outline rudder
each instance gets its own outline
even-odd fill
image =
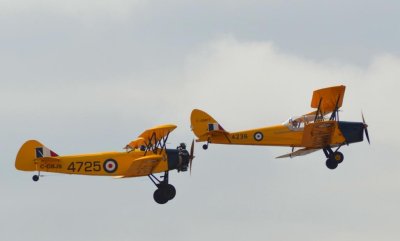
[[[28,140],[23,144],[18,152],[16,159],[15,164],[16,169],[23,171],[33,171],[37,170],[36,166],[35,161],[37,158],[48,157],[53,157],[58,156],[57,154],[48,148],[38,141],[36,140]]]
[[[199,139],[198,141],[207,141],[206,137],[208,133],[213,132],[226,132],[223,128],[215,119],[205,112],[201,110],[197,109],[194,109],[191,114],[191,126],[192,130],[194,133]]]

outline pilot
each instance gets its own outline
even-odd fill
[[[186,150],[186,144],[184,143],[180,143],[180,144],[177,149],[182,150]]]
[[[177,148],[178,152],[179,151],[178,170],[179,171],[186,171],[187,169],[188,161],[185,160],[187,159],[183,159],[183,156],[187,156],[187,150],[185,153],[186,148],[186,144],[184,143],[180,143],[180,144]]]
[[[292,126],[295,128],[297,128],[299,124],[300,123],[296,120],[293,120],[292,122]]]

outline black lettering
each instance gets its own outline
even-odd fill
[[[85,172],[91,172],[92,170],[92,162],[85,162]]]
[[[73,171],[71,172],[75,172],[75,166],[74,162],[71,162],[67,169],[68,170]]]
[[[79,166],[77,172],[81,172],[80,171],[83,165],[83,162],[76,162]]]
[[[100,161],[95,161],[93,164],[93,168],[94,166],[93,170],[96,171],[101,171],[101,168]]]

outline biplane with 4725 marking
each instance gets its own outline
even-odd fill
[[[190,153],[186,150],[186,146],[183,142],[175,149],[167,149],[166,144],[169,134],[177,127],[174,125],[161,125],[144,131],[138,138],[126,145],[126,152],[108,152],[88,154],[60,156],[36,140],[30,140],[24,143],[17,155],[15,165],[18,170],[27,171],[35,171],[39,172],[32,177],[33,181],[38,181],[41,172],[104,176],[112,176],[116,178],[123,178],[144,176],[148,176],[157,188],[153,195],[155,201],[160,204],[166,203],[174,198],[176,194],[176,190],[173,185],[169,184],[169,171],[176,170],[179,172],[191,169],[194,149],[194,143],[192,142]],[[153,173],[165,173],[158,179]]]
[[[330,169],[335,169],[344,159],[344,155],[338,150],[344,145],[363,141],[364,131],[369,143],[368,127],[362,114],[362,122],[355,122],[339,121],[339,109],[342,105],[345,89],[344,85],[315,90],[311,102],[311,107],[316,109],[315,111],[298,117],[292,117],[282,124],[255,129],[235,132],[228,132],[214,119],[209,115],[203,111],[196,109],[193,110],[191,116],[191,124],[193,132],[198,137],[197,142],[208,142],[203,145],[203,149],[207,149],[210,143],[219,144],[254,145],[277,146],[287,146],[292,148],[292,152],[288,154],[277,157],[279,158],[300,156],[308,154],[322,149],[326,157],[326,166]],[[294,149],[300,147],[301,149],[294,151]]]

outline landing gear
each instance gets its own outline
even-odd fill
[[[32,178],[33,181],[37,182],[39,179],[39,175],[34,175]]]
[[[332,170],[337,168],[339,163],[332,159],[328,158],[326,161],[326,166],[330,169]]]
[[[332,170],[337,168],[338,164],[342,163],[344,159],[344,155],[340,152],[338,151],[341,146],[340,146],[335,150],[337,151],[334,151],[329,147],[323,149],[324,152],[327,158],[326,162],[326,166],[330,169]]]
[[[153,194],[153,197],[155,201],[159,204],[164,204],[173,199],[176,195],[176,190],[174,186],[168,183],[168,170],[164,175],[162,181],[158,180],[153,174],[149,175],[149,177],[153,183],[157,186],[157,188]]]
[[[33,175],[32,179],[35,183],[36,182],[39,180],[40,175],[40,171],[39,170],[37,175]]]
[[[334,151],[333,158],[334,160],[339,163],[339,164],[343,162],[344,158],[344,155],[340,152],[336,151],[335,153]]]
[[[208,148],[208,146],[210,142],[210,138],[208,138],[207,141],[208,142],[201,147],[205,150],[209,149]]]
[[[167,185],[162,185],[157,188],[159,189],[156,189],[153,195],[154,200],[159,204],[164,204],[171,200],[175,197],[176,193],[176,190],[174,186],[170,184],[165,184]]]

